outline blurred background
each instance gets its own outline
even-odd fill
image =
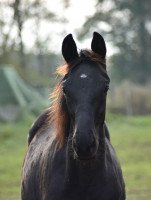
[[[93,32],[97,31],[103,35],[106,41],[107,47],[107,67],[111,80],[110,89],[108,93],[107,112],[106,120],[110,130],[112,143],[116,150],[121,163],[126,184],[127,196],[127,200],[151,200],[151,0],[145,0],[77,0],[0,0],[0,200],[20,200],[20,185],[21,169],[24,156],[27,149],[27,136],[29,128],[38,115],[52,103],[48,99],[50,93],[57,80],[55,72],[56,67],[64,63],[61,53],[61,46],[63,38],[69,33],[72,33],[77,43],[78,48],[90,48]]]

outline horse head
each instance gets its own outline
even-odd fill
[[[105,57],[106,55],[106,47],[105,42],[102,36],[94,31],[91,47],[92,51],[84,50],[78,53],[76,44],[71,34],[67,35],[64,40],[62,46],[62,53],[64,58],[67,63],[68,67],[68,72],[64,77],[62,81],[62,86],[63,94],[65,101],[71,125],[70,130],[70,139],[72,136],[72,146],[75,154],[78,159],[90,159],[95,157],[99,145],[99,141],[103,138],[103,126],[105,118],[106,98],[107,91],[109,86],[109,78],[106,71]]]

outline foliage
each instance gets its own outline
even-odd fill
[[[117,152],[119,158],[122,165],[124,175],[126,182],[127,196],[127,200],[149,200],[151,195],[150,191],[151,183],[150,184],[151,174],[150,170],[151,164],[151,160],[149,159],[151,156],[151,141],[150,132],[151,126],[150,122],[151,120],[151,116],[138,117],[127,117],[109,114],[107,116],[107,123],[109,127],[111,134],[111,139],[114,146]],[[10,200],[20,200],[20,185],[21,169],[23,160],[27,147],[27,133],[30,126],[33,121],[33,117],[25,117],[27,118],[15,124],[0,124],[1,128],[0,133],[0,173],[0,199],[3,200],[9,199]]]
[[[44,86],[48,87],[51,83],[51,79],[52,77],[54,78],[55,77],[54,74],[56,66],[60,65],[61,61],[60,56],[54,53],[47,53],[43,55],[36,55],[32,53],[24,54],[24,58],[26,61],[26,68],[24,68],[21,66],[20,65],[19,52],[17,51],[10,51],[5,54],[6,55],[1,55],[0,58],[0,68],[4,66],[10,65],[13,66],[24,80],[33,86],[41,87]]]
[[[84,37],[88,33],[94,28],[101,32],[104,32],[109,41],[115,46],[118,47],[117,53],[112,57],[111,62],[111,72],[114,77],[114,80],[121,81],[119,80],[128,79],[143,84],[147,82],[150,78],[151,70],[151,50],[150,52],[151,44],[151,31],[150,27],[151,15],[150,9],[151,9],[151,0],[140,1],[142,0],[126,0],[106,0],[108,1],[101,0],[97,0],[96,8],[96,12],[93,16],[89,17],[85,23],[84,28],[79,37]]]
[[[135,84],[131,82],[127,81],[123,81],[121,85],[115,86],[113,85],[109,91],[108,94],[108,110],[113,113],[122,113],[128,115],[144,114],[148,114],[151,113],[151,93],[149,92],[151,88],[151,86],[150,84],[143,86],[139,84]]]
[[[33,28],[35,32],[35,37],[37,33],[38,34],[37,31],[39,31],[40,23],[44,22],[45,21],[54,21],[58,20],[54,13],[49,10],[46,6],[46,2],[45,1],[37,0],[30,1],[22,0],[24,1],[19,0],[9,1],[6,0],[5,2],[0,2],[0,7],[1,25],[0,30],[1,28],[0,35],[2,39],[1,42],[1,50],[3,54],[11,49],[15,49],[15,50],[19,49],[22,54],[24,50],[23,35],[23,31],[26,27],[26,23],[31,23],[32,21]],[[40,38],[38,37],[39,35],[37,35],[35,42],[35,43],[39,41],[40,43]]]
[[[0,92],[1,93],[0,100],[0,120],[13,121],[17,119],[26,113],[33,113],[37,114],[43,109],[47,106],[48,103],[46,99],[48,99],[48,95],[47,93],[47,98],[45,97],[44,99],[44,94],[42,95],[37,91],[33,88],[28,85],[20,78],[15,70],[12,67],[6,66],[1,69],[0,70],[0,77],[1,81]]]
[[[32,68],[36,69],[39,73],[48,74],[52,73],[53,70],[50,69],[50,66],[56,65],[57,57],[56,53],[52,53],[50,49],[50,44],[52,40],[52,34],[48,31],[47,27],[51,27],[52,23],[60,24],[65,22],[63,17],[59,18],[47,5],[48,1],[44,0],[36,0],[30,1],[22,0],[16,0],[12,1],[7,0],[3,1],[0,1],[0,64],[11,64],[18,68]]]

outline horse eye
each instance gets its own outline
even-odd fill
[[[70,96],[69,92],[66,87],[62,87],[62,92],[63,90],[64,95],[69,97]]]
[[[109,85],[107,85],[104,90],[104,91],[106,94],[109,89]]]
[[[62,90],[65,95],[67,92],[65,87],[62,87]]]

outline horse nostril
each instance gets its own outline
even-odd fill
[[[91,146],[90,149],[90,153],[93,154],[94,152],[94,148],[95,150],[94,146]]]
[[[93,142],[92,140],[90,147],[89,145],[89,150],[91,154],[93,154],[95,150],[96,146],[96,143],[94,138],[93,137]]]
[[[91,136],[87,138],[84,139],[86,140],[82,140],[80,137],[76,137],[79,135],[77,135],[73,137],[72,144],[73,149],[76,156],[80,158],[87,158],[91,157],[95,155],[97,149],[96,140],[94,136]]]

